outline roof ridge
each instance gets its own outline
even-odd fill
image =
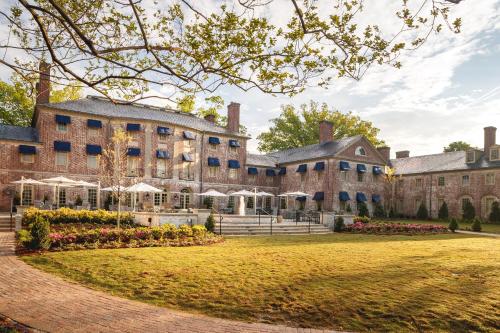
[[[430,154],[414,156],[409,156],[409,157],[390,159],[393,160],[405,160],[409,159],[418,158],[428,157],[444,155],[448,154],[465,153],[465,151],[455,151],[451,152],[445,152]]]

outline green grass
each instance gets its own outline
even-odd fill
[[[388,220],[387,222],[400,223],[404,223],[427,224],[433,224],[447,226],[449,225],[449,222],[446,222],[434,220],[430,221],[426,220],[401,220],[397,219],[395,220]],[[489,233],[500,234],[500,224],[482,223],[482,232]],[[467,223],[458,221],[459,229],[464,230],[471,230],[471,223]]]
[[[41,269],[116,295],[157,305],[224,318],[295,326],[340,329],[352,331],[391,331],[395,332],[418,331],[496,331],[500,329],[500,316],[497,307],[500,301],[500,239],[454,234],[418,236],[386,236],[343,234],[326,235],[229,238],[225,243],[203,247],[96,250],[51,253],[23,257],[24,261]]]

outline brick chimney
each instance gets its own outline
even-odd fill
[[[404,151],[400,151],[396,152],[396,157],[397,159],[402,158],[408,158],[410,155],[410,151],[406,150]]]
[[[384,147],[378,147],[377,150],[383,157],[386,162],[389,162],[390,160],[390,154],[391,148],[386,146]]]
[[[333,141],[333,125],[330,121],[322,120],[319,124],[319,138],[320,144]]]
[[[211,114],[209,114],[205,116],[204,119],[209,122],[214,123],[215,123],[215,115]]]
[[[490,148],[494,145],[496,144],[496,132],[497,128],[492,126],[490,126],[484,128],[484,152],[487,157],[489,157],[490,153]]]
[[[227,129],[232,132],[239,132],[240,120],[240,104],[238,103],[232,102],[228,105],[227,124]]]
[[[50,91],[50,64],[49,64],[42,60],[39,65],[39,70],[40,74],[39,81],[36,85],[36,104],[42,104],[49,103]]]

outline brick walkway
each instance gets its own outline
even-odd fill
[[[0,313],[18,322],[40,330],[51,332],[232,332],[320,332],[322,331],[261,324],[253,324],[220,319],[180,312],[112,296],[65,281],[55,276],[37,270],[18,259],[14,254],[14,233],[0,233]]]

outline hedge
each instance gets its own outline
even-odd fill
[[[117,221],[118,213],[102,210],[75,210],[67,208],[62,208],[55,210],[42,210],[35,208],[29,208],[24,213],[22,219],[22,223],[27,226],[32,224],[38,216],[47,220],[51,225],[60,224],[88,223],[97,224],[117,225]],[[134,224],[134,219],[132,214],[128,213],[120,213],[120,223],[123,225],[130,225]]]
[[[422,224],[389,223],[367,223],[357,222],[350,225],[346,226],[345,231],[355,233],[382,234],[416,234],[439,233],[445,233],[449,230],[444,226],[440,225]]]

